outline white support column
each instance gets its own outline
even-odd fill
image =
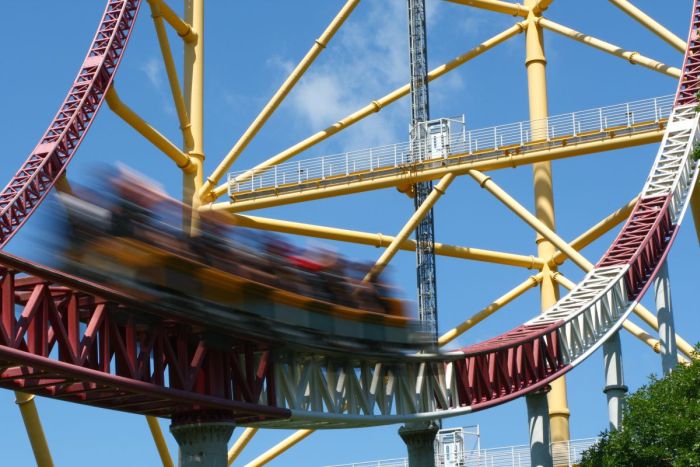
[[[538,391],[534,393],[526,395],[526,399],[528,418],[531,467],[553,467],[552,455],[550,449],[551,440],[550,435],[549,413],[547,395],[547,391]]]
[[[662,358],[662,367],[664,375],[668,374],[677,366],[677,348],[675,338],[675,328],[673,319],[672,308],[670,282],[668,267],[668,262],[666,259],[660,269],[654,282],[654,287],[656,302],[660,350],[660,354]]]
[[[605,386],[603,390],[607,397],[609,421],[609,429],[612,431],[619,430],[621,426],[622,408],[628,389],[624,382],[620,336],[618,331],[604,343],[603,347],[605,376]]]

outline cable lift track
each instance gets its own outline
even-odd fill
[[[139,321],[139,313],[117,295],[104,294],[25,261],[0,252],[0,387],[116,410],[168,417],[189,407],[230,413],[242,425],[281,428],[337,428],[378,425],[454,416],[498,405],[539,389],[576,367],[617,331],[651,283],[669,251],[683,219],[698,176],[698,167],[690,154],[700,138],[696,108],[700,82],[697,71],[700,54],[700,0],[695,0],[682,76],[658,154],[634,211],[605,255],[570,292],[549,309],[516,328],[492,339],[446,354],[386,358],[380,357],[344,358],[316,351],[271,350],[258,342],[233,339],[218,347],[206,342],[207,322],[194,326],[177,319],[150,318],[151,322]],[[45,135],[0,196],[0,246],[14,236],[64,172],[92,122],[122,58],[141,1],[137,0],[109,0],[93,44],[67,97]]]

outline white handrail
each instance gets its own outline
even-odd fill
[[[445,157],[460,154],[471,154],[478,152],[501,151],[511,147],[521,147],[536,144],[547,144],[567,138],[593,138],[597,135],[619,129],[630,129],[656,123],[669,116],[673,105],[673,95],[659,97],[560,115],[537,121],[525,121],[481,129],[477,129],[451,134]],[[410,156],[411,149],[409,141],[395,144],[346,152],[339,154],[292,161],[261,169],[232,172],[228,174],[228,187],[229,195],[276,188],[286,184],[301,184],[310,181],[319,181],[361,173],[370,173],[415,163]]]

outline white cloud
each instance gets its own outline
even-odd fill
[[[158,59],[154,58],[150,58],[141,65],[140,69],[146,76],[149,81],[156,89],[160,89],[162,85],[163,81],[163,68],[162,64]]]

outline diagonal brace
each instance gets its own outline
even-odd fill
[[[422,204],[418,207],[410,218],[366,275],[363,280],[367,282],[372,280],[378,277],[398,251],[401,244],[406,240],[429,211],[445,192],[456,176],[452,173],[447,173],[434,188]]]

